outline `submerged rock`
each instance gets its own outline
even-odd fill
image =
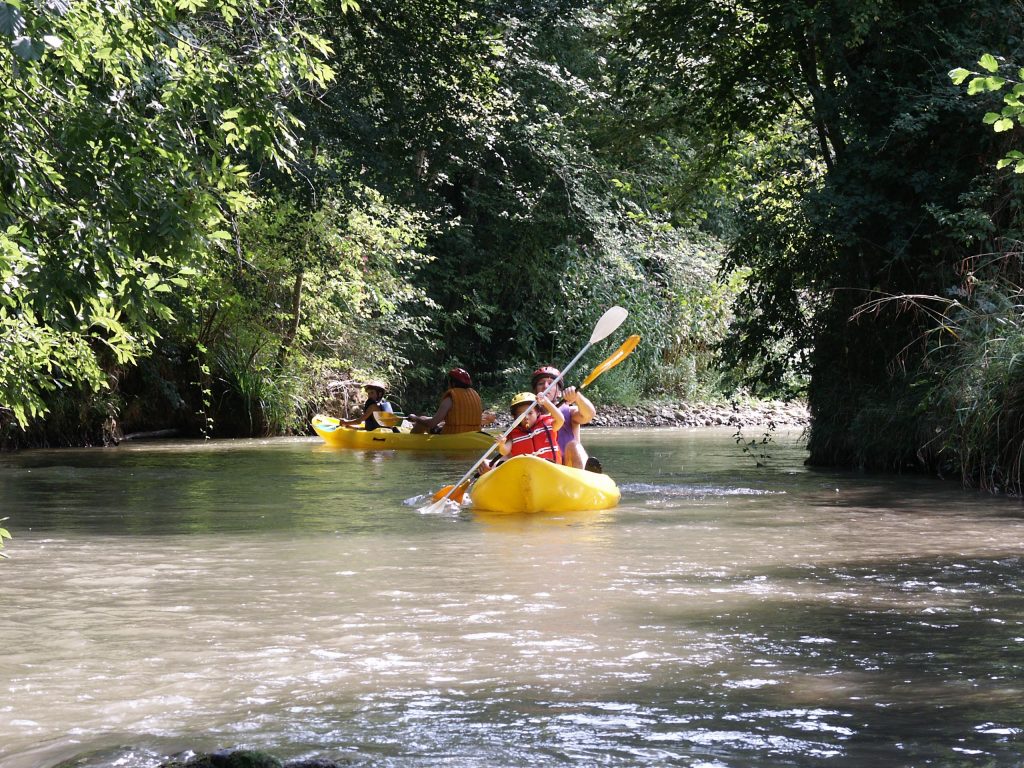
[[[233,749],[223,749],[210,753],[203,754],[187,753],[173,758],[169,761],[161,764],[160,768],[343,768],[343,764],[327,758],[308,758],[284,762],[270,754],[259,750]]]

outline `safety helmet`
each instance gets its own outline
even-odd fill
[[[363,389],[368,389],[373,388],[378,389],[381,393],[385,393],[387,389],[386,385],[382,381],[378,380],[370,380],[363,384]]]
[[[470,374],[465,369],[458,367],[451,369],[448,373],[448,377],[455,381],[460,383],[468,387],[472,385]]]
[[[526,403],[535,403],[537,399],[533,393],[529,392],[521,392],[512,397],[510,404],[510,410],[514,409],[519,405]]]
[[[559,370],[551,366],[542,366],[533,372],[531,379],[531,386],[535,386],[537,381],[541,378],[546,377],[550,377],[557,380],[561,375]]]

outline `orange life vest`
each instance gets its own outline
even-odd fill
[[[482,405],[479,394],[472,388],[456,388],[448,389],[442,396],[442,402],[445,397],[451,397],[452,405],[445,417],[442,434],[454,434],[475,431],[479,431],[481,427]]]
[[[531,454],[558,464],[562,463],[561,454],[556,435],[551,428],[552,418],[548,413],[539,416],[532,429],[526,430],[521,422],[508,437],[510,444],[510,450],[508,457]]]

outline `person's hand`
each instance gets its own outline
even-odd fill
[[[575,404],[578,396],[578,393],[575,387],[570,386],[562,392],[562,398],[567,405],[571,405]]]
[[[542,393],[537,395],[537,401],[538,405],[545,406],[545,407],[551,403],[550,399],[544,394]]]

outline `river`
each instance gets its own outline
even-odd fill
[[[177,752],[239,746],[265,749],[284,759],[318,756],[362,766],[703,766],[1020,765],[1024,744],[1024,510],[1019,500],[990,498],[935,479],[818,471],[805,468],[797,434],[778,434],[766,448],[744,453],[728,432],[712,430],[589,430],[586,444],[623,487],[621,506],[601,513],[522,517],[418,513],[415,497],[458,479],[475,457],[332,451],[313,439],[122,445],[116,449],[34,451],[0,457],[0,514],[13,534],[0,568],[0,767],[26,768],[55,766],[149,768]]]

